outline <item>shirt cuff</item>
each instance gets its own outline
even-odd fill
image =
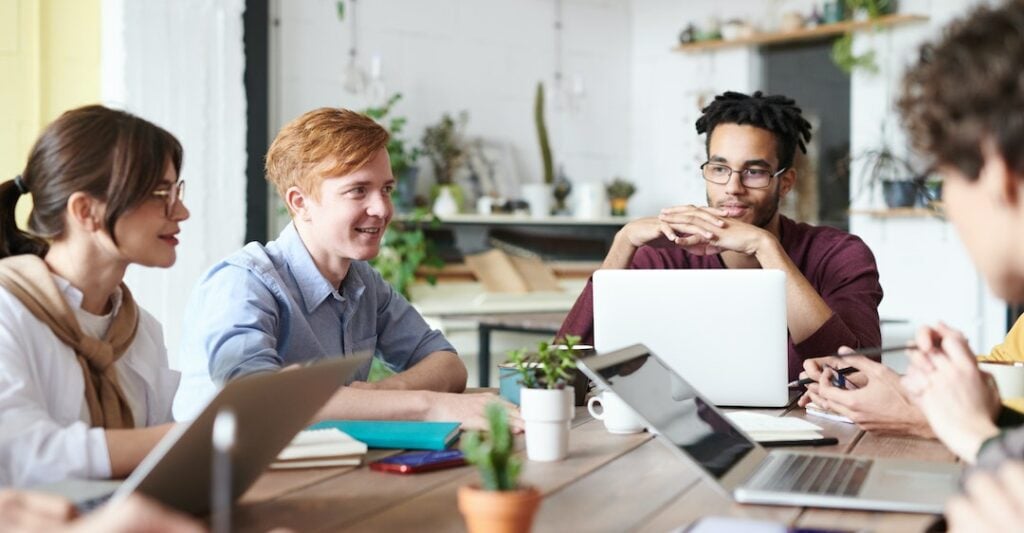
[[[112,474],[108,447],[104,428],[91,428],[87,430],[85,452],[87,459],[87,476],[91,479],[110,479]]]

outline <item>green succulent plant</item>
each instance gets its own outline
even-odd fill
[[[528,355],[525,349],[513,350],[509,352],[509,362],[513,364],[520,377],[521,384],[525,387],[535,389],[543,388],[550,389],[563,389],[575,378],[571,372],[576,369],[576,356],[573,348],[580,342],[580,337],[571,335],[561,339],[557,339],[550,343],[543,341],[539,343],[537,353],[533,355]]]
[[[606,185],[606,192],[609,198],[629,198],[635,193],[636,189],[635,185],[631,182],[620,177],[615,177],[612,182]]]
[[[489,430],[487,433],[471,431],[461,437],[460,448],[468,462],[476,466],[481,479],[481,486],[484,490],[497,491],[510,491],[518,489],[518,480],[522,465],[520,459],[514,455],[514,442],[511,429],[508,422],[508,415],[504,407],[497,401],[486,405],[485,412]]]

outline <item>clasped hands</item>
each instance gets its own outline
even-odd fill
[[[657,217],[647,217],[631,221],[624,229],[627,237],[634,248],[646,245],[658,247],[678,247],[694,255],[712,255],[727,251],[740,252],[749,255],[755,255],[763,238],[772,236],[762,228],[726,217],[726,211],[716,208],[687,205],[664,208]]]

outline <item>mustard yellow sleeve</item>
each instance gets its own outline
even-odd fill
[[[1024,361],[1024,316],[1020,317],[1011,329],[1002,343],[994,347],[990,353],[986,356],[982,356],[979,360],[1002,361]]]

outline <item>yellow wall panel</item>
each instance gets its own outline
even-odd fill
[[[0,125],[0,175],[0,181],[6,181],[22,170],[32,144],[43,127],[65,110],[100,101],[100,18],[101,0],[0,0]],[[19,215],[23,221],[31,207],[29,201],[24,200],[18,204]]]

